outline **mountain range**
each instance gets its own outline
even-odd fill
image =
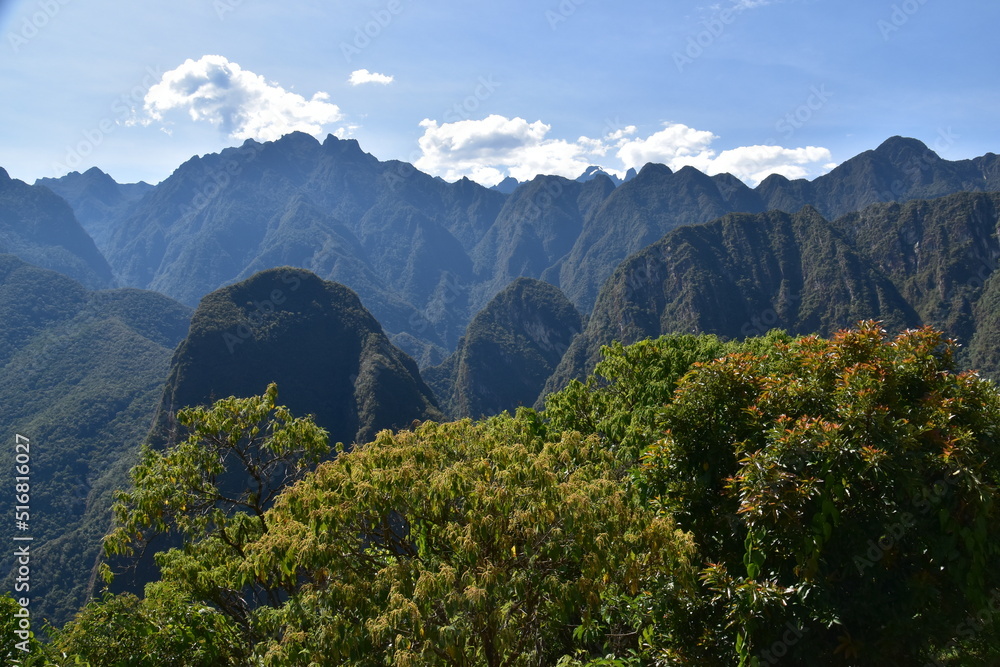
[[[293,133],[271,143],[246,142],[240,147],[188,160],[158,186],[114,186],[97,170],[39,182],[70,201],[105,257],[120,285],[156,290],[193,307],[205,294],[266,269],[286,265],[302,267],[354,289],[395,342],[425,367],[441,363],[455,348],[473,316],[516,277],[533,277],[559,286],[582,313],[593,310],[601,286],[619,263],[679,226],[707,222],[732,212],[753,213],[776,210],[794,213],[808,204],[830,219],[878,202],[929,198],[962,191],[991,191],[1000,187],[1000,163],[993,153],[973,160],[945,161],[917,140],[894,137],[812,181],[771,176],[753,190],[727,173],[710,177],[690,167],[676,171],[653,163],[619,186],[606,174],[592,171],[582,182],[542,175],[505,194],[465,179],[449,184],[398,161],[383,162],[361,150],[356,141],[328,137],[322,144],[306,134]]]
[[[881,319],[889,331],[928,325],[957,337],[964,344],[960,363],[997,378],[1000,372],[996,305],[1000,280],[996,270],[1000,256],[1000,194],[964,192],[935,199],[873,205],[828,222],[815,208],[805,207],[793,215],[779,211],[755,214],[731,214],[706,224],[678,228],[623,262],[603,287],[584,333],[577,337],[546,386],[545,393],[564,386],[571,379],[584,377],[599,360],[601,346],[616,341],[628,343],[669,333],[704,332],[738,340],[779,327],[792,333],[830,335],[863,319]]]
[[[278,382],[281,401],[298,414],[313,414],[335,442],[362,443],[384,428],[406,428],[416,421],[481,416],[544,402],[544,395],[591,371],[603,345],[680,332],[703,332],[738,339],[781,327],[793,333],[829,334],[862,318],[879,318],[889,330],[932,324],[962,341],[961,365],[1000,375],[1000,239],[1000,166],[992,153],[973,160],[945,161],[917,140],[894,137],[810,182],[773,176],[752,189],[734,177],[650,164],[620,182],[595,169],[574,180],[549,175],[491,190],[467,179],[450,184],[398,161],[381,162],[352,141],[293,133],[271,143],[254,142],[187,161],[159,185],[117,183],[98,168],[28,185],[0,172],[0,253],[1,370],[5,432],[26,434],[38,444],[35,536],[47,581],[63,582],[39,593],[38,611],[63,622],[91,592],[112,491],[121,487],[140,442],[163,448],[183,436],[173,419],[178,408],[232,395],[261,394],[270,382]]]

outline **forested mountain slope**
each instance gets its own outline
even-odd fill
[[[576,339],[547,387],[548,391],[588,372],[597,361],[600,347],[615,340],[628,343],[666,333],[710,332],[727,338],[744,338],[778,327],[797,334],[812,333],[828,335],[861,319],[880,319],[889,330],[928,324],[957,337],[965,346],[961,360],[991,374],[999,371],[996,348],[996,278],[1000,194],[961,193],[937,199],[875,205],[830,222],[808,206],[793,215],[778,211],[751,215],[733,214],[707,224],[678,228],[622,263],[604,285],[585,332]]]
[[[0,449],[0,460],[9,488],[14,489],[15,435],[20,434],[30,440],[30,519],[24,535],[32,536],[31,587],[32,613],[55,622],[66,621],[91,594],[101,538],[109,530],[111,492],[127,483],[127,471],[151,425],[172,352],[187,330],[191,309],[161,295],[133,289],[91,291],[66,276],[28,264],[10,255],[0,255],[0,403],[0,430],[9,446]],[[14,520],[0,523],[0,539],[13,545]],[[0,572],[9,573],[13,563],[12,548],[0,556]]]

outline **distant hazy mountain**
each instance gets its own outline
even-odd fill
[[[991,374],[1000,373],[1000,310],[1000,282],[996,270],[1000,257],[1000,193],[961,193],[936,199],[874,205],[829,223],[812,207],[794,213],[733,214],[707,224],[679,228],[624,261],[604,285],[584,333],[576,339],[547,386],[547,392],[585,374],[598,359],[600,346],[615,340],[628,342],[672,332],[706,332],[736,339],[760,334],[774,327],[794,332],[828,335],[863,318],[882,319],[890,330],[927,324],[957,336],[966,348],[962,361]]]
[[[539,176],[520,187],[508,198],[491,226],[471,253],[474,270],[480,281],[474,292],[473,303],[484,303],[518,277],[536,277],[557,285],[560,276],[552,269],[573,247],[579,238],[585,223],[599,206],[616,188],[609,178],[599,176],[587,182],[578,182],[555,176]]]
[[[32,614],[56,623],[66,621],[85,601],[92,588],[101,539],[109,527],[112,490],[124,485],[137,448],[148,432],[160,396],[172,352],[188,328],[190,309],[161,295],[133,289],[90,291],[67,276],[27,264],[12,255],[0,255],[0,416],[0,430],[10,445],[0,450],[5,483],[13,490],[15,433],[30,439],[30,518],[27,531],[19,534],[32,536],[31,586]],[[14,514],[0,525],[0,540],[12,544]],[[0,555],[0,572],[9,573],[13,564],[12,548]],[[10,578],[4,584],[14,590]]]
[[[621,185],[625,181],[635,177],[636,173],[635,169],[630,169],[625,179],[623,179],[614,174],[608,172],[599,166],[590,166],[578,177],[575,180],[579,182],[586,182],[600,176],[604,176],[608,178],[613,182],[615,186]]]
[[[155,187],[144,182],[132,184],[119,184],[110,176],[94,166],[84,173],[72,172],[61,178],[44,178],[36,180],[35,185],[45,186],[67,201],[74,210],[77,218],[102,252],[106,252],[108,239],[114,228],[115,221],[124,214],[127,208]]]
[[[534,279],[520,278],[494,297],[488,305],[473,318],[455,353],[440,366],[425,370],[424,376],[435,391],[449,416],[453,418],[476,417],[498,414],[505,410],[513,412],[519,405],[531,406],[573,339],[582,329],[582,317],[557,287]]]
[[[10,177],[4,169],[0,168],[0,253],[13,254],[27,262],[62,273],[91,288],[104,288],[113,286],[112,272],[104,258],[74,215],[73,209],[61,198],[45,187],[30,185]]]
[[[441,417],[430,389],[422,382],[415,362],[389,342],[375,318],[364,308],[355,293],[342,285],[322,280],[310,272],[286,267],[265,271],[234,285],[216,291],[203,298],[192,318],[190,331],[173,358],[152,438],[155,443],[173,442],[177,437],[174,416],[178,409],[194,405],[206,405],[221,397],[261,395],[271,381],[278,384],[280,401],[298,415],[314,414],[318,424],[330,432],[331,443],[368,442],[381,429],[407,427],[414,421]]]
[[[1000,190],[1000,163],[995,155],[955,162],[944,161],[917,140],[894,137],[811,182],[771,176],[753,190],[728,173],[710,177],[690,167],[674,171],[662,165],[648,165],[619,185],[600,169],[588,169],[581,182],[543,175],[524,183],[508,180],[498,189],[486,189],[466,179],[450,184],[396,161],[382,162],[361,150],[356,141],[330,137],[322,143],[296,132],[273,143],[246,142],[242,147],[191,159],[160,184],[135,200],[109,186],[98,171],[75,176],[88,187],[62,180],[48,184],[67,195],[101,239],[109,262],[123,284],[159,290],[192,306],[210,291],[275,266],[294,265],[353,288],[396,343],[425,367],[438,363],[455,348],[470,319],[516,277],[535,277],[559,286],[582,312],[591,312],[602,284],[622,261],[682,225],[703,223],[733,212],[758,213],[773,209],[794,213],[809,204],[829,220],[876,202],[935,197],[961,191]],[[93,203],[99,190],[116,205]]]
[[[512,194],[521,184],[518,180],[512,177],[508,176],[499,183],[491,187],[491,189],[505,194]]]
[[[682,225],[706,222],[736,210],[755,211],[763,210],[762,204],[752,199],[752,192],[744,185],[727,196],[716,180],[691,167],[686,167],[675,173],[666,166],[648,164],[639,173],[636,178],[612,191],[588,217],[568,254],[561,260],[558,283],[573,302],[583,309],[590,311],[601,284],[625,257],[653,243],[667,232]]]
[[[587,222],[569,255],[563,260],[558,284],[581,310],[590,311],[601,286],[619,262],[679,226],[706,222],[730,212],[756,213],[774,209],[794,214],[808,204],[830,220],[874,203],[936,197],[964,191],[1000,191],[1000,158],[992,153],[973,160],[945,161],[918,140],[892,137],[876,149],[864,152],[812,181],[787,179],[773,174],[753,190],[729,174],[709,177],[688,166],[675,172],[662,165],[646,165],[635,179],[619,187]]]
[[[399,162],[381,162],[361,150],[356,141],[330,137],[322,144],[302,133],[294,133],[264,145],[253,141],[221,153],[192,158],[115,220],[105,248],[108,260],[124,284],[152,288],[192,305],[209,292],[269,267],[290,264],[317,272],[321,277],[350,284],[392,334],[409,333],[413,354],[433,360],[454,346],[471,316],[466,305],[468,284],[476,282],[468,253],[489,227],[503,204],[504,196],[465,180],[450,185]]]
[[[867,151],[845,162],[830,172],[811,181],[799,180],[791,181],[779,175],[771,175],[755,189],[766,209],[778,209],[793,213],[805,205],[812,205],[825,217],[832,219],[860,210],[873,203],[933,198],[964,191],[1000,191],[1000,157],[992,153],[971,160],[945,161],[920,141],[896,136],[887,140],[876,149]]]

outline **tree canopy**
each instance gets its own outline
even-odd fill
[[[994,385],[970,372],[954,373],[955,344],[931,329],[910,330],[890,339],[874,321],[826,340],[811,336],[774,344],[766,354],[740,352],[694,367],[681,381],[662,418],[667,433],[644,454],[641,476],[650,500],[692,534],[702,559],[707,623],[714,644],[740,657],[741,665],[787,655],[808,664],[915,664],[952,655],[958,645],[966,652],[992,635],[991,614],[1000,609],[1000,525],[997,521],[998,469],[996,446],[1000,432],[1000,398]]]
[[[56,636],[55,648],[93,664],[153,664],[113,658],[125,638],[151,655],[186,657],[154,664],[366,665],[770,665],[990,664],[1000,659],[996,615],[1000,608],[1000,537],[996,513],[1000,476],[995,449],[1000,430],[1000,391],[987,379],[954,369],[955,344],[929,328],[888,336],[876,322],[865,322],[828,340],[775,333],[736,344],[709,337],[671,336],[633,346],[607,348],[597,375],[550,398],[546,410],[381,432],[375,440],[313,467],[326,450],[322,431],[276,406],[276,391],[184,413],[192,437],[166,453],[147,450],[118,506],[119,527],[107,540],[111,552],[126,553],[149,530],[179,530],[185,544],[158,557],[163,576],[141,598],[119,595],[96,600]],[[274,484],[254,484],[258,460],[282,459]],[[241,443],[257,442],[249,457]]]

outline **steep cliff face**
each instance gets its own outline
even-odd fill
[[[318,424],[328,430],[332,442],[352,443],[369,441],[380,429],[406,427],[414,420],[441,417],[429,388],[421,381],[415,362],[389,342],[375,318],[364,308],[356,294],[344,286],[322,280],[310,272],[286,267],[262,272],[242,282],[213,292],[202,300],[192,319],[190,331],[174,356],[151,440],[159,445],[179,438],[173,418],[177,410],[185,406],[209,404],[220,397],[260,395],[272,381],[278,383],[281,402],[298,415],[314,414]]]
[[[680,228],[623,262],[604,286],[584,334],[575,341],[545,389],[550,391],[586,374],[598,360],[600,347],[615,340],[627,343],[668,333],[710,333],[729,338],[744,338],[778,327],[792,333],[830,334],[861,319],[882,319],[891,330],[916,325],[922,320],[912,305],[900,293],[899,288],[838,230],[813,209],[806,208],[797,213],[732,214],[711,223]]]
[[[674,172],[664,165],[648,164],[640,171],[636,178],[618,188],[597,207],[586,221],[570,252],[561,264],[557,283],[574,303],[584,310],[592,309],[601,284],[627,256],[642,249],[677,227],[709,221],[736,210],[761,211],[762,207],[745,185],[715,180],[691,167],[686,167]],[[751,208],[733,209],[734,205]]]
[[[998,237],[998,220],[1000,216],[1000,195],[983,193],[961,193],[939,199],[876,205],[838,219],[833,223],[876,267],[899,287],[900,292],[915,309],[924,323],[946,331],[967,345],[980,328],[974,305],[983,295],[984,284],[995,271],[1000,261],[1000,241]]]
[[[520,405],[531,405],[582,325],[580,314],[557,288],[537,280],[522,278],[515,281],[493,299],[472,321],[456,352],[440,366],[426,370],[425,375],[451,417],[458,418],[498,414],[505,410],[513,411]]]

